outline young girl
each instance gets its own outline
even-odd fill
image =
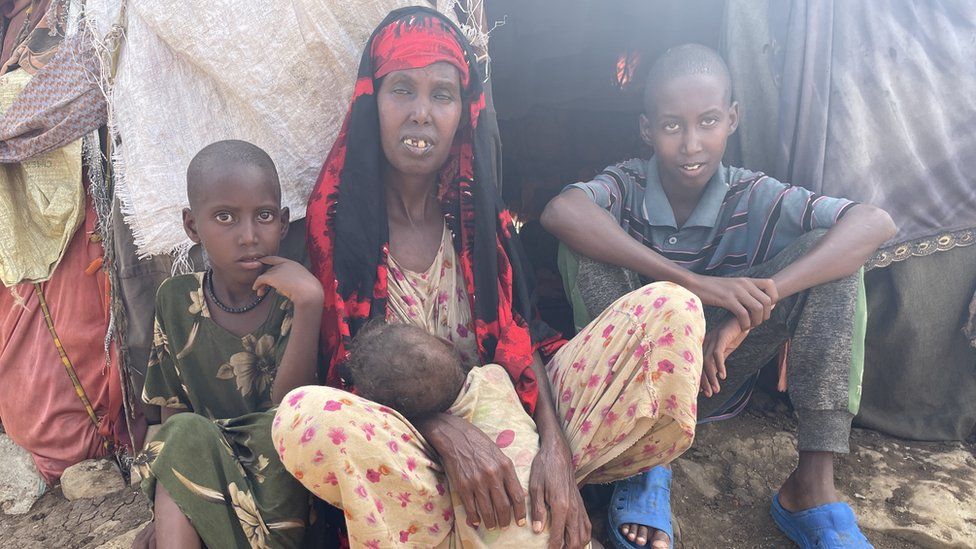
[[[323,293],[319,281],[298,263],[275,256],[288,227],[288,209],[281,208],[278,176],[271,158],[262,149],[243,141],[224,141],[209,145],[195,156],[187,170],[187,192],[190,206],[183,213],[185,231],[193,242],[203,245],[210,267],[207,271],[168,279],[159,289],[156,302],[154,343],[142,400],[162,407],[163,427],[135,462],[143,476],[143,489],[155,505],[155,535],[157,547],[271,547],[296,547],[302,542],[309,497],[299,483],[282,468],[270,436],[270,410],[292,388],[314,382]]]

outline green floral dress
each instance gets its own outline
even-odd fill
[[[240,339],[212,321],[203,293],[202,272],[168,279],[157,293],[153,344],[142,399],[149,404],[190,412],[172,415],[133,463],[143,476],[142,489],[152,501],[157,481],[162,483],[208,547],[298,547],[301,542],[308,512],[308,492],[282,467],[270,436],[273,412],[270,394],[272,380],[286,346],[292,320],[292,303],[275,293],[268,297],[273,300],[268,317],[258,329]]]

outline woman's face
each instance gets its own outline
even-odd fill
[[[438,62],[425,67],[391,72],[383,78],[377,97],[382,148],[389,165],[400,175],[430,177],[436,174],[447,160],[462,113],[462,104],[459,73],[456,67],[446,62]]]

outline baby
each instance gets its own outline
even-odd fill
[[[462,366],[460,356],[454,346],[418,327],[404,324],[375,321],[361,329],[353,340],[346,366],[358,394],[364,398],[394,409],[410,420],[448,411],[462,390],[467,374]]]

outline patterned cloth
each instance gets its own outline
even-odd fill
[[[63,21],[67,19],[68,3],[58,2],[52,6],[50,0],[32,0],[22,27],[18,27],[16,20],[20,14],[15,14],[8,22],[7,30],[10,35],[4,36],[4,53],[7,53],[8,39],[17,45],[2,60],[3,65],[0,69],[0,74],[4,74],[14,68],[22,68],[32,75],[45,66],[58,49],[64,37]],[[11,2],[7,1],[1,9],[4,13],[5,19],[9,17],[6,12],[10,8],[17,9],[17,4],[27,2]]]
[[[451,153],[440,174],[439,197],[469,298],[480,363],[498,363],[508,371],[525,406],[532,413],[539,392],[531,365],[535,349],[550,356],[563,342],[556,333],[537,318],[532,302],[533,286],[525,270],[526,261],[509,214],[503,207],[490,160],[494,134],[480,120],[486,115],[483,82],[473,50],[456,26],[439,13],[426,8],[406,8],[392,12],[375,31],[363,53],[352,104],[338,138],[327,159],[307,207],[307,240],[313,272],[326,290],[320,343],[329,368],[325,380],[331,386],[351,389],[340,373],[350,339],[371,318],[387,315],[389,234],[380,161],[379,124],[375,87],[377,73],[393,66],[385,57],[398,55],[396,68],[421,67],[441,59],[462,69],[464,112]]]
[[[0,162],[6,163],[19,162],[68,145],[89,132],[96,130],[107,122],[107,108],[105,98],[98,84],[99,63],[87,33],[80,32],[62,43],[53,55],[24,88],[5,112],[0,122]]]
[[[855,204],[849,200],[822,196],[801,187],[785,184],[763,174],[740,168],[722,166],[709,181],[695,209],[680,230],[659,178],[656,157],[647,160],[633,159],[608,167],[590,182],[570,184],[567,188],[581,189],[597,204],[611,213],[617,221],[632,237],[673,262],[696,273],[721,276],[763,263],[776,255],[801,235],[814,229],[829,228]]]
[[[7,287],[23,282],[36,282],[48,280],[52,276],[77,228],[85,218],[85,193],[82,183],[82,146],[80,139],[32,159],[17,163],[4,163],[0,169],[0,279]],[[31,80],[31,76],[23,70],[17,70],[0,77],[0,109],[5,121]],[[8,144],[0,142],[0,150]]]
[[[150,500],[154,500],[156,482],[162,483],[208,547],[298,547],[302,539],[308,507],[308,495],[282,467],[269,437],[272,417],[270,391],[275,372],[287,344],[292,318],[291,302],[275,292],[268,317],[261,326],[241,339],[212,321],[204,295],[202,272],[166,280],[157,294],[155,336],[143,396],[146,403],[192,413],[178,413],[167,420],[154,440],[148,443],[135,462],[143,477],[142,487]]]
[[[665,282],[648,285],[619,299],[556,354],[546,368],[571,452],[578,484],[612,482],[673,460],[691,445],[694,435],[704,321],[697,297],[677,285]],[[548,536],[532,534],[530,526],[491,531],[467,526],[465,510],[452,492],[434,451],[415,428],[395,411],[331,387],[300,387],[287,395],[278,409],[271,434],[284,466],[317,496],[344,510],[350,541],[354,547],[544,547]],[[513,385],[495,364],[472,370],[463,391],[448,413],[465,418],[488,435],[514,463],[523,489],[527,486],[532,459],[538,448],[533,421],[519,406]]]
[[[449,233],[445,227],[440,248],[430,267],[424,273],[417,273],[401,267],[392,255],[389,256],[389,292],[387,322],[404,322],[412,324],[451,342],[459,352],[463,365],[468,369],[480,365],[468,298]]]

